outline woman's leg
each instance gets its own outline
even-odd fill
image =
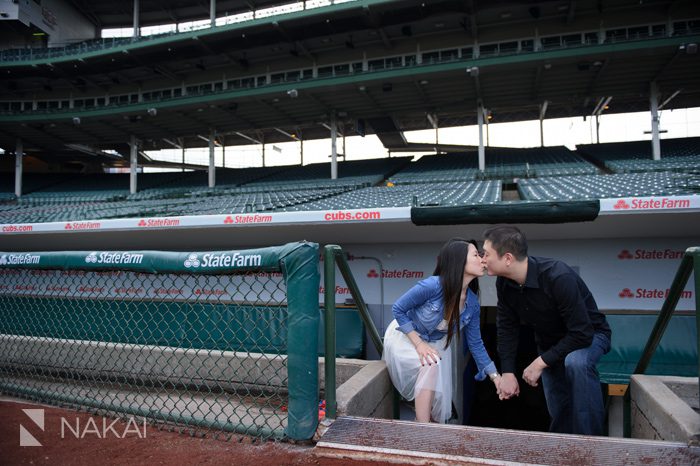
[[[421,390],[417,395],[415,399],[416,413],[416,421],[418,422],[429,423],[431,420],[431,407],[434,394],[433,390]]]
[[[416,384],[416,394],[415,398],[416,416],[416,421],[428,423],[431,422],[431,412],[435,391],[438,374],[437,365],[421,366]]]

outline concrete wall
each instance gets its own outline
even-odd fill
[[[393,412],[393,388],[384,361],[369,361],[354,359],[336,359],[336,391],[337,415],[347,415],[391,419]],[[321,382],[321,389],[325,391],[325,376],[323,359],[320,358],[320,367],[319,371]]]
[[[79,375],[105,381],[117,378],[153,383],[162,383],[186,381],[194,385],[218,387],[230,390],[256,388],[265,391],[287,392],[287,376],[286,355],[273,355],[244,352],[187,349],[170,347],[31,337],[12,335],[0,335],[0,345],[3,349],[2,364],[6,367],[29,368],[47,368],[74,376]],[[348,415],[387,418],[391,418],[393,395],[392,385],[383,361],[368,361],[353,359],[337,359],[336,364],[336,396],[339,415]],[[325,388],[324,358],[319,358],[319,375],[320,391]]]
[[[631,396],[631,434],[633,438],[673,441],[677,441],[696,445],[700,444],[700,407],[698,399],[698,378],[661,376],[632,375],[630,384]]]

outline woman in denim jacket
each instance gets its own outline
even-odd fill
[[[478,299],[478,277],[483,276],[484,272],[476,241],[455,238],[450,240],[441,248],[433,276],[419,282],[395,302],[392,309],[395,319],[387,328],[384,339],[384,359],[393,383],[402,396],[409,401],[415,399],[416,417],[417,422],[436,422],[445,423],[451,415],[452,377],[450,342],[459,329],[464,349],[468,348],[478,367],[477,380],[484,380],[488,375],[498,388],[500,378],[495,365],[486,352],[480,333],[480,305]]]

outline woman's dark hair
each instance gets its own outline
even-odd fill
[[[441,248],[438,255],[436,267],[433,274],[439,276],[442,288],[444,301],[444,317],[448,324],[447,338],[445,348],[448,347],[455,333],[459,334],[458,325],[460,312],[459,305],[465,267],[470,243],[479,249],[476,241],[459,238],[452,238]],[[479,292],[478,279],[474,278],[468,286],[477,296]]]

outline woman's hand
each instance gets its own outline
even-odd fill
[[[437,350],[432,347],[427,343],[425,341],[421,340],[416,347],[416,350],[418,354],[421,365],[428,365],[437,364],[441,358]]]

